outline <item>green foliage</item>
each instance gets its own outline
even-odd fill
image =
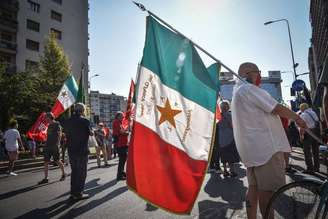
[[[0,129],[5,130],[8,126],[10,119],[15,119],[19,122],[20,131],[25,132],[31,127],[41,112],[46,111],[50,111],[56,100],[58,93],[69,74],[70,70],[67,57],[65,55],[62,48],[58,44],[56,40],[53,36],[50,36],[45,46],[43,55],[40,59],[39,66],[32,69],[29,69],[25,72],[11,74],[5,73],[6,66],[0,63]]]
[[[67,77],[69,76],[70,70],[69,63],[67,58],[62,48],[58,44],[53,34],[47,39],[47,42],[44,48],[44,54],[41,58],[40,65],[41,74],[40,75],[40,79],[43,83],[44,86],[41,87],[41,91],[48,94],[50,99],[54,100],[57,97],[58,93]]]
[[[0,111],[0,128],[3,130],[8,127],[9,121],[12,119],[17,119],[19,122],[23,120],[25,121],[29,120],[29,117],[34,117],[39,112],[38,108],[42,105],[42,99],[39,101],[37,88],[39,87],[39,82],[36,76],[35,76],[30,72],[19,73],[11,74],[7,74],[1,66],[0,77],[0,100],[1,104]]]

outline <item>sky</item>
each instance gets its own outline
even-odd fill
[[[223,63],[236,72],[240,64],[247,61],[256,63],[262,72],[262,76],[267,76],[267,70],[279,70],[287,73],[282,73],[282,90],[284,100],[290,100],[290,87],[293,81],[292,61],[286,22],[280,22],[265,26],[263,22],[285,18],[289,20],[294,50],[295,62],[300,64],[297,68],[297,73],[303,73],[308,72],[308,49],[310,45],[311,29],[309,18],[309,10],[310,4],[308,0],[164,0],[139,0],[145,7],[164,20],[202,47]],[[128,96],[130,80],[135,78],[138,63],[141,59],[145,40],[145,21],[147,13],[140,10],[129,0],[90,0],[89,21],[89,32],[90,36],[89,45],[90,52],[89,61],[90,70],[89,74],[91,90],[97,90],[103,93],[114,93],[119,95]],[[215,62],[205,55],[200,54],[206,66]],[[309,85],[308,75],[298,77]],[[100,76],[93,77],[96,73]]]

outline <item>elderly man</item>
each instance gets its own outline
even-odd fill
[[[248,83],[238,81],[234,88],[231,111],[232,111],[232,119],[234,130],[234,135],[238,152],[242,161],[247,168],[247,177],[249,186],[246,196],[247,217],[252,219],[257,217],[257,205],[259,204],[262,216],[264,216],[267,205],[274,191],[285,184],[285,169],[284,152],[290,152],[290,146],[278,115],[295,121],[301,128],[306,128],[305,122],[294,112],[280,104],[265,91],[259,87],[261,80],[261,72],[255,64],[247,62],[240,65],[238,74],[245,79]]]
[[[81,103],[76,103],[74,109],[74,114],[65,122],[64,126],[64,130],[66,134],[67,138],[68,151],[69,159],[71,167],[71,194],[70,198],[74,200],[78,200],[85,199],[89,197],[87,194],[83,194],[84,187],[87,174],[88,155],[89,153],[88,143],[89,135],[92,135],[92,131],[90,125],[89,119],[84,118],[85,106]]]
[[[311,174],[314,172],[319,172],[320,163],[319,162],[319,145],[315,139],[313,138],[308,134],[301,127],[300,132],[300,136],[301,140],[303,143],[303,147],[305,159],[306,167],[308,168],[303,172],[306,173]],[[308,127],[309,128],[318,136],[320,136],[320,134],[319,119],[315,112],[310,108],[309,107],[307,103],[302,103],[300,106],[301,113],[300,117],[305,121]]]

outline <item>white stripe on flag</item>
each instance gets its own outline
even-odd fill
[[[57,99],[59,100],[62,105],[64,109],[65,110],[71,106],[75,102],[75,98],[74,96],[66,85],[67,84],[64,84],[59,94]]]
[[[139,85],[138,83],[138,93],[136,108],[136,121],[156,132],[163,140],[188,154],[192,158],[198,160],[203,160],[207,161],[211,143],[213,129],[213,125],[215,117],[213,113],[209,111],[205,108],[190,100],[185,98],[177,91],[168,87],[161,82],[159,77],[148,69],[141,66]],[[176,128],[174,128],[167,120],[160,125],[159,124],[161,114],[158,110],[157,106],[164,107],[167,99],[169,100],[172,109],[177,110],[181,110],[183,111],[174,117]]]

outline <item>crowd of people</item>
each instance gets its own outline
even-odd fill
[[[237,81],[233,91],[231,110],[229,101],[224,100],[220,102],[221,117],[216,126],[215,140],[210,163],[209,170],[214,170],[226,177],[237,177],[237,172],[234,166],[241,161],[245,165],[248,184],[248,190],[246,196],[246,206],[248,218],[256,218],[258,204],[262,215],[264,215],[268,202],[275,191],[286,183],[286,172],[293,172],[288,162],[291,148],[302,145],[304,152],[306,168],[305,173],[312,174],[319,171],[319,143],[307,131],[311,130],[315,135],[320,136],[320,118],[307,103],[301,103],[299,112],[294,112],[287,107],[277,102],[273,97],[260,87],[261,79],[261,72],[255,64],[247,62],[240,65],[238,73],[242,79]],[[97,165],[100,169],[102,160],[105,167],[109,166],[108,161],[118,155],[119,159],[116,180],[126,180],[126,174],[124,170],[127,157],[129,129],[122,125],[123,113],[118,112],[112,124],[112,131],[103,123],[99,123],[96,128],[92,128],[89,120],[84,117],[85,106],[80,103],[76,103],[72,116],[61,124],[56,121],[52,113],[46,113],[49,124],[47,132],[47,139],[43,147],[44,161],[44,177],[38,184],[48,183],[48,166],[51,159],[60,167],[61,173],[60,181],[65,180],[66,176],[64,165],[66,161],[65,153],[67,149],[71,171],[71,198],[75,200],[83,199],[89,197],[83,192],[87,171],[89,148],[94,146],[96,153]],[[14,163],[18,156],[18,149],[24,146],[17,128],[17,121],[12,121],[8,130],[4,133],[3,137],[9,160],[8,171],[9,175],[16,175],[13,171]],[[27,143],[32,157],[36,156],[37,149],[36,142],[32,139],[28,139]]]
[[[38,182],[39,185],[49,183],[48,175],[50,162],[52,161],[61,169],[61,175],[58,181],[65,181],[66,175],[64,165],[69,160],[71,171],[71,194],[70,199],[77,200],[88,198],[88,195],[83,193],[87,172],[88,159],[90,152],[90,147],[94,147],[96,152],[97,162],[98,169],[101,167],[101,159],[103,159],[104,167],[109,167],[108,160],[115,158],[117,153],[119,158],[119,162],[117,170],[117,180],[126,180],[126,174],[124,170],[127,156],[129,128],[122,125],[123,115],[122,111],[117,113],[113,122],[111,131],[109,127],[102,123],[97,124],[97,127],[92,127],[90,121],[84,117],[85,107],[82,103],[77,103],[70,118],[60,123],[56,121],[54,116],[50,111],[46,115],[47,121],[49,125],[47,129],[47,138],[42,147],[44,159],[44,178]],[[6,153],[9,161],[8,166],[8,174],[14,176],[18,175],[14,171],[14,163],[18,158],[19,150],[24,150],[24,145],[19,132],[17,121],[12,120],[9,128],[2,137]],[[30,151],[32,157],[35,157],[37,149],[36,142],[32,139],[27,139],[27,146]],[[68,153],[68,159],[66,156],[66,149]]]

